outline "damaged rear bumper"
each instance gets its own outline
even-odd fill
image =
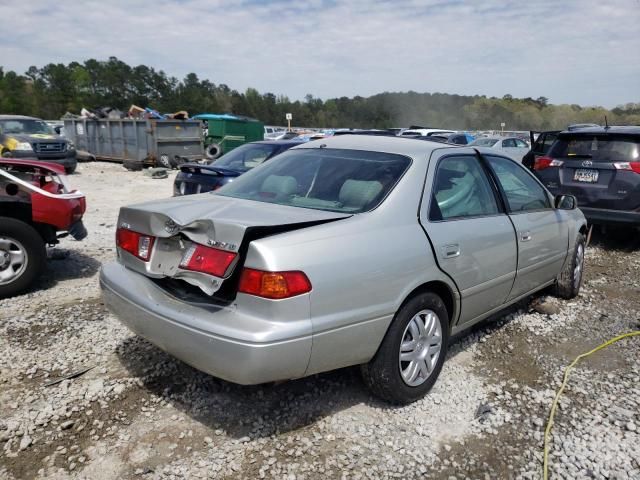
[[[311,321],[290,322],[257,317],[252,313],[241,313],[237,306],[205,306],[188,304],[168,295],[150,279],[115,262],[103,266],[100,275],[100,283],[106,307],[124,324],[136,333],[170,354],[198,369],[212,375],[235,383],[248,385],[295,378],[303,376],[309,361],[311,350]]]

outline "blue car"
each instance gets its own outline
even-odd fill
[[[238,147],[211,163],[206,164],[188,163],[180,165],[180,171],[174,180],[174,196],[203,193],[216,190],[249,170],[294,146],[302,144],[299,140],[291,141],[260,141],[248,143]]]

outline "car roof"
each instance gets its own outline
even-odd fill
[[[41,120],[41,119],[34,117],[19,115],[0,115],[0,120]]]
[[[65,170],[63,166],[59,164],[50,162],[34,160],[24,159],[16,159],[12,158],[2,157],[0,160],[0,165],[20,165],[36,167],[46,168],[59,174],[65,174]]]
[[[345,149],[367,151],[376,151],[399,154],[414,157],[422,156],[435,150],[445,148],[450,148],[455,149],[461,146],[437,142],[429,142],[408,138],[393,136],[367,135],[340,135],[318,140],[295,147],[295,149],[316,148],[325,148]]]
[[[586,127],[574,130],[566,130],[561,132],[560,135],[564,136],[567,135],[574,135],[597,134],[627,134],[640,135],[640,126],[610,126],[608,127]]]

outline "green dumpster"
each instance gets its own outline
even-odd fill
[[[264,139],[264,124],[256,119],[228,114],[200,114],[192,117],[192,119],[200,120],[206,125],[205,130],[206,133],[204,142],[206,154],[210,158],[217,158],[222,155],[245,143],[262,140]]]

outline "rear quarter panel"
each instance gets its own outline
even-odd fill
[[[252,242],[245,263],[248,267],[277,271],[300,270],[305,272],[311,281],[312,289],[310,296],[313,343],[311,357],[306,375],[369,361],[377,350],[396,312],[412,291],[429,281],[443,281],[455,292],[449,280],[437,267],[427,238],[418,221],[417,214],[426,172],[427,159],[419,159],[420,163],[407,173],[381,206],[372,211],[329,223]]]

